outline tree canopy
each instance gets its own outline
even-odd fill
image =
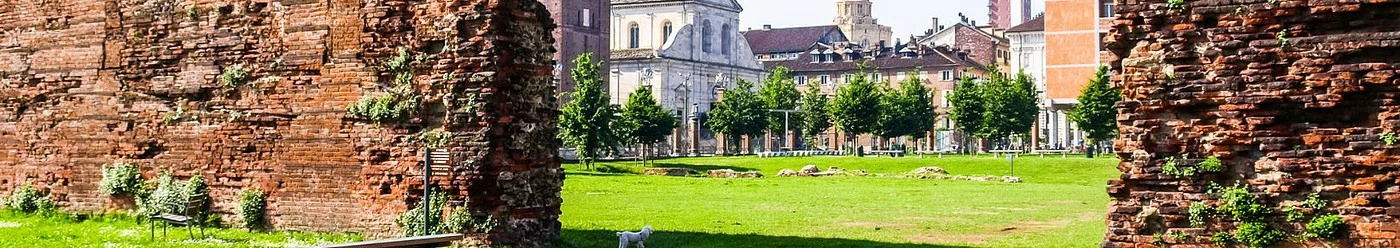
[[[803,137],[807,139],[808,144],[816,144],[819,136],[827,131],[832,125],[830,117],[827,110],[829,100],[828,96],[822,93],[819,83],[813,82],[807,82],[807,90],[802,97],[799,115],[802,123],[801,128]]]
[[[603,83],[599,77],[598,70],[601,66],[601,62],[595,64],[591,53],[580,54],[574,61],[575,68],[571,69],[571,76],[575,83],[574,92],[565,93],[573,100],[563,106],[559,122],[560,128],[559,138],[563,140],[566,146],[570,146],[576,148],[579,157],[586,166],[591,166],[592,161],[598,157],[601,151],[613,149],[622,141],[615,130],[616,108],[608,103],[608,94],[604,89]]]
[[[732,143],[743,135],[753,136],[762,135],[768,126],[767,111],[758,95],[753,92],[753,83],[743,79],[738,79],[734,88],[728,88],[723,91],[723,97],[709,113],[709,118],[706,123],[713,131],[726,135]]]
[[[950,114],[950,118],[954,121],[956,130],[963,135],[963,143],[961,147],[966,151],[970,151],[967,142],[971,136],[981,136],[986,101],[983,97],[983,85],[969,76],[964,75],[956,86],[953,93],[947,96],[952,107]]]
[[[797,107],[802,93],[796,88],[797,84],[789,73],[789,69],[785,67],[779,66],[772,70],[769,77],[764,80],[763,84],[760,88],[759,93],[766,109],[781,110],[791,110]],[[784,132],[785,126],[785,121],[781,113],[768,113],[768,131],[775,133]],[[800,122],[792,122],[788,124],[796,125],[801,123]]]
[[[627,143],[648,146],[661,142],[673,131],[678,124],[675,116],[670,112],[664,109],[655,99],[650,86],[641,86],[629,96],[628,100],[622,109],[622,122],[626,124],[620,129],[624,131],[624,139]],[[646,162],[645,149],[643,149],[643,162]]]
[[[1012,79],[1006,76],[994,65],[989,67],[988,78],[982,93],[985,100],[985,106],[983,121],[981,128],[982,137],[997,140],[1003,139],[1015,134],[1028,134],[1032,128],[1039,109],[1038,105],[1039,100],[1032,80],[1025,73],[1017,73]]]
[[[1101,66],[1077,99],[1079,103],[1069,114],[1069,119],[1077,125],[1091,142],[1097,142],[1111,139],[1117,130],[1115,103],[1122,100],[1121,90],[1109,85],[1109,69],[1105,66]]]
[[[862,72],[855,74],[849,82],[838,89],[836,96],[828,107],[831,118],[838,129],[853,134],[866,134],[878,131],[879,125],[881,95],[879,87],[869,79],[862,67]]]
[[[895,137],[921,135],[933,128],[934,109],[930,90],[922,84],[923,80],[917,76],[911,76],[900,82],[899,88],[886,90],[882,96],[880,116],[880,131],[878,135],[884,137]],[[918,73],[910,73],[916,75]]]

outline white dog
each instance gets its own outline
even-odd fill
[[[652,233],[652,228],[649,226],[644,226],[641,231],[637,232],[618,232],[616,233],[619,238],[619,248],[626,248],[630,243],[635,242],[638,248],[645,248],[644,242]]]

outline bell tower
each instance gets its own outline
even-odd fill
[[[867,48],[869,48],[882,43],[887,46],[891,44],[892,31],[890,27],[878,24],[878,20],[872,17],[872,2],[869,0],[836,0],[837,6],[836,17],[833,22],[846,36],[849,41],[857,43]]]

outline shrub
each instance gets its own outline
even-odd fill
[[[1261,248],[1270,246],[1280,242],[1284,239],[1284,234],[1279,231],[1271,229],[1267,224],[1261,223],[1248,222],[1240,225],[1236,231],[1234,239],[1240,244],[1252,248]]]
[[[1230,233],[1224,232],[1219,232],[1212,235],[1211,241],[1218,246],[1223,247],[1229,247],[1235,243],[1234,238]]]
[[[1295,222],[1300,221],[1306,217],[1304,213],[1299,209],[1293,206],[1286,206],[1283,210],[1286,216],[1286,220],[1289,222]]]
[[[141,178],[139,169],[136,165],[120,162],[116,162],[110,166],[104,165],[102,168],[102,178],[99,184],[99,192],[110,195],[138,195],[143,188],[144,183]]]
[[[1333,215],[1328,215],[1318,216],[1312,219],[1306,226],[1307,231],[1304,236],[1308,238],[1335,238],[1343,236],[1345,234],[1347,226],[1346,224],[1339,215],[1331,214]]]
[[[1197,165],[1202,171],[1215,173],[1224,171],[1224,167],[1222,161],[1218,158],[1213,156],[1209,157]]]
[[[163,174],[158,177],[156,187],[146,197],[138,198],[139,212],[145,216],[162,213],[172,213],[179,209],[173,209],[172,204],[177,204],[182,203],[188,199],[189,195],[185,184],[176,180],[170,174]]]
[[[242,64],[235,64],[224,68],[219,76],[220,83],[226,88],[235,88],[248,82],[249,78],[249,74]]]
[[[1260,204],[1258,198],[1254,195],[1244,186],[1233,186],[1221,189],[1219,198],[1221,203],[1220,210],[1221,213],[1228,214],[1236,221],[1241,222],[1261,222],[1273,210]]]
[[[43,194],[37,189],[31,185],[26,184],[19,189],[13,192],[6,202],[6,207],[16,211],[27,213],[45,213],[56,209],[53,201]]]
[[[1183,9],[1184,11],[1185,7],[1184,0],[1167,0],[1168,8],[1175,9]]]
[[[416,207],[405,212],[395,219],[396,225],[403,227],[404,235],[406,236],[423,235],[425,230],[430,234],[440,233],[443,229],[442,212],[447,202],[446,195],[441,192],[431,192],[431,199],[427,202],[421,202]],[[431,223],[424,223],[424,216],[426,213],[428,218]]]
[[[475,216],[463,208],[459,208],[451,212],[441,228],[444,231],[450,233],[491,233],[495,227],[500,223],[491,215],[479,216]]]
[[[415,137],[415,140],[430,149],[435,149],[444,147],[451,139],[454,136],[453,133],[442,130],[434,130],[421,133]]]
[[[376,122],[384,122],[406,118],[416,109],[418,102],[410,97],[397,94],[384,94],[379,96],[366,96],[347,107],[347,113],[350,117],[370,120]]]
[[[1194,167],[1184,166],[1178,165],[1176,157],[1169,157],[1161,168],[1164,173],[1177,177],[1188,177],[1196,175],[1196,170]]]
[[[257,188],[244,189],[241,195],[238,207],[237,212],[242,221],[242,227],[251,230],[265,227],[266,199],[266,194]]]
[[[1318,194],[1312,194],[1303,202],[1303,206],[1315,210],[1315,212],[1325,210],[1328,205],[1328,201],[1322,200]]]
[[[1397,134],[1393,132],[1386,132],[1380,136],[1380,139],[1387,145],[1395,145],[1399,140],[1400,142],[1400,136],[1397,136]]]
[[[1191,226],[1196,227],[1203,227],[1206,223],[1207,219],[1213,214],[1211,212],[1212,208],[1208,205],[1198,202],[1192,204],[1188,209],[1188,218]]]

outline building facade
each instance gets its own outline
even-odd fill
[[[1067,111],[1077,105],[1077,98],[1084,87],[1094,75],[1098,67],[1114,59],[1112,54],[1105,48],[1103,40],[1107,35],[1112,23],[1114,0],[1047,0],[1044,22],[1046,50],[1046,99],[1053,111]],[[1082,134],[1073,130],[1073,125],[1067,124],[1070,134],[1066,135],[1064,143],[1071,147],[1078,147],[1082,145]]]
[[[703,117],[713,106],[721,89],[732,86],[739,79],[751,81],[758,85],[765,72],[737,28],[742,7],[734,0],[612,0],[612,22],[614,26],[610,41],[612,52],[609,61],[613,66],[607,75],[612,84],[608,90],[614,104],[624,104],[628,96],[638,88],[645,86],[651,87],[655,96],[664,108],[672,111],[680,118]],[[691,144],[690,138],[691,126],[682,124],[670,144]],[[672,153],[689,153],[684,146],[672,146]],[[713,141],[695,140],[696,143]]]
[[[912,42],[921,46],[944,47],[951,51],[959,53],[967,53],[967,59],[983,65],[996,65],[1005,69],[1010,63],[1010,42],[1003,36],[1004,32],[998,31],[988,28],[979,28],[969,21],[961,21],[946,27],[940,25],[935,18],[934,29],[930,30],[930,34],[920,37],[911,37]]]
[[[951,150],[955,143],[954,124],[948,116],[951,107],[947,97],[957,85],[959,79],[965,76],[979,78],[985,75],[986,67],[967,59],[965,52],[961,54],[946,49],[912,44],[906,46],[878,48],[864,48],[853,42],[818,43],[809,51],[800,55],[797,59],[768,62],[764,65],[771,70],[779,66],[788,68],[801,89],[807,92],[807,82],[816,83],[822,92],[833,96],[838,89],[860,73],[866,73],[871,80],[897,88],[900,82],[912,77],[919,78],[924,86],[930,89],[937,107],[934,128],[922,141],[918,142],[901,137],[890,140],[896,144],[902,144],[924,150]],[[854,144],[845,143],[847,137],[833,128],[824,135],[816,137],[817,143],[806,146],[814,149],[840,149]],[[856,146],[866,146],[876,142],[868,134],[853,138]],[[863,71],[859,64],[867,66]]]
[[[746,31],[742,33],[754,53],[755,58],[760,61],[776,61],[797,59],[802,53],[806,53],[817,44],[826,43],[846,42],[847,38],[838,26],[833,25],[774,29],[771,25],[764,25],[763,29]]]
[[[572,60],[583,53],[593,53],[596,62],[609,58],[609,48],[610,14],[610,0],[541,0],[551,14],[557,27],[552,34],[555,40],[556,52],[554,58],[556,62],[554,74],[560,93],[572,92],[574,83],[568,72],[574,65]],[[604,63],[599,71],[608,71],[609,64]],[[564,97],[559,102],[561,106],[569,100]]]
[[[1034,80],[1040,101],[1040,113],[1037,118],[1031,139],[1034,149],[1042,149],[1055,150],[1066,149],[1075,143],[1074,136],[1077,132],[1068,118],[1066,109],[1058,109],[1053,106],[1047,95],[1048,82],[1046,76],[1046,49],[1044,25],[1044,17],[1040,16],[1025,23],[1013,27],[1007,31],[1007,36],[1011,43],[1012,58],[1011,69],[1025,73]]]
[[[891,27],[879,24],[877,19],[872,16],[872,2],[869,0],[837,0],[837,14],[833,22],[846,36],[849,41],[868,47],[879,46],[887,46],[892,45],[893,32]]]

